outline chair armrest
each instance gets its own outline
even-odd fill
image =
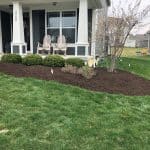
[[[38,43],[38,47],[42,47],[42,45],[39,41]]]
[[[40,47],[40,43],[38,41],[38,46],[36,47]]]

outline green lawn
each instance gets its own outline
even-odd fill
[[[64,85],[54,82],[43,81],[30,78],[17,78],[9,76],[0,73],[0,150],[150,150],[150,96],[145,96],[137,97],[93,92],[75,87]],[[119,61],[119,68],[129,71],[144,77],[150,80],[150,61],[149,57],[139,59],[135,58],[122,58],[122,61]],[[131,67],[128,67],[130,63]]]
[[[123,57],[118,59],[117,64],[117,68],[123,70],[128,71],[134,74],[138,75],[147,79],[150,80],[150,56],[142,56],[138,57]],[[101,67],[106,67],[108,63],[107,59],[106,59],[98,65]]]
[[[120,61],[118,61],[118,65],[117,65],[119,69],[124,69],[122,70],[130,71],[130,72],[138,75],[150,80],[150,56],[145,56],[143,57],[139,57],[129,58],[125,57],[120,59]]]
[[[103,93],[98,93],[92,92],[75,87],[60,84],[53,82],[42,81],[40,80],[28,78],[17,78],[1,74],[0,77],[0,150],[74,150],[139,150],[150,150],[150,96],[140,97],[131,97],[120,95],[114,95]],[[5,130],[9,131],[6,133],[1,133]]]

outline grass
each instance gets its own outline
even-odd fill
[[[125,70],[138,75],[150,80],[150,56],[146,55],[147,56],[137,56],[136,52],[138,51],[147,50],[146,48],[129,48],[125,47],[123,51],[121,61],[118,61],[117,68],[118,66],[118,70],[119,69]],[[129,66],[130,64],[130,68]]]
[[[139,96],[139,97],[119,95],[103,93],[93,92],[76,87],[61,84],[54,82],[43,81],[30,78],[16,78],[8,75],[0,74],[0,150],[150,150],[150,96]],[[150,79],[150,59],[149,55],[144,57],[124,58],[117,62],[120,69],[126,70],[139,75],[147,79]]]
[[[125,70],[138,75],[150,80],[150,56],[146,56],[142,57],[129,58],[125,58],[125,57],[120,59],[118,62],[118,68],[124,70]]]
[[[133,48],[125,47],[122,54],[122,57],[136,57],[137,55],[136,51],[137,52],[142,51],[142,50],[147,51],[147,48]]]
[[[150,150],[150,96],[138,97],[132,97],[120,95],[114,95],[103,93],[97,93],[75,87],[59,84],[59,83],[43,81],[29,78],[17,78],[1,74],[0,73],[0,149],[3,150],[63,150],[125,150]],[[8,131],[6,132],[1,132],[2,131]]]
[[[123,57],[119,59],[118,60],[117,64],[117,68],[123,70],[128,71],[134,74],[138,75],[147,79],[150,80],[150,56],[142,56],[138,57],[133,57],[131,58],[127,57]],[[101,67],[106,67],[108,63],[107,59],[106,59],[98,65]]]

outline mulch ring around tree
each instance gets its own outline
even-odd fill
[[[44,80],[52,80],[57,81],[61,83],[73,85],[93,91],[105,92],[109,93],[120,94],[129,95],[133,96],[133,95],[137,96],[150,95],[150,80],[147,80],[138,76],[132,74],[128,72],[117,70],[117,72],[115,73],[108,73],[106,69],[102,68],[97,68],[96,71],[97,74],[93,78],[88,80],[81,76],[68,73],[61,72],[61,68],[53,68],[54,72],[52,75],[51,71],[51,67],[39,66],[25,66],[21,64],[12,64],[0,63],[0,72],[17,77],[32,77]]]

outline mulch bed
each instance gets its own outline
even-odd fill
[[[150,81],[127,72],[118,70],[117,71],[116,73],[108,73],[106,69],[102,68],[97,68],[96,70],[97,74],[92,79],[88,80],[81,76],[68,73],[61,72],[61,68],[52,68],[54,69],[54,73],[52,76],[51,72],[51,68],[50,67],[40,66],[26,66],[19,64],[10,64],[0,63],[0,72],[15,76],[16,77],[33,77],[44,80],[54,80],[63,83],[78,86],[82,88],[88,89],[94,91],[96,91],[119,94],[118,93],[126,95],[135,95],[137,96],[150,95]]]

